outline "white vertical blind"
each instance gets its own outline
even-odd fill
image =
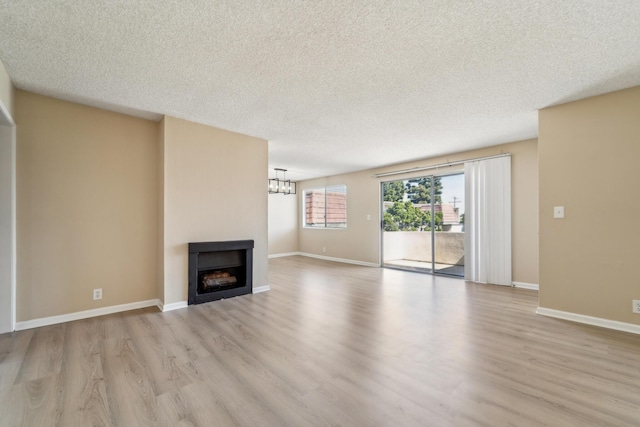
[[[470,281],[512,286],[511,255],[511,156],[497,158],[470,162],[465,163],[465,279]]]

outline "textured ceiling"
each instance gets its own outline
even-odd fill
[[[268,139],[270,166],[292,169],[289,178],[302,179],[363,169],[537,136],[537,109],[640,84],[640,0],[565,0],[512,1],[398,0],[303,1],[299,0],[184,0],[0,0],[0,57],[17,88],[148,118],[157,118],[165,114]]]

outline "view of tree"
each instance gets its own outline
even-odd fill
[[[385,231],[421,231],[430,229],[430,212],[423,212],[409,201],[404,202],[396,201],[393,206],[389,207],[384,215],[384,227]]]
[[[383,198],[385,202],[393,202],[393,205],[387,208],[383,216],[383,226],[385,231],[431,231],[432,214],[430,210],[422,211],[418,205],[431,204],[431,185],[434,184],[434,203],[442,205],[442,194],[443,188],[440,177],[434,177],[432,181],[428,176],[404,181],[395,181],[383,183]],[[443,215],[441,210],[435,214],[434,223],[434,231],[442,231]],[[405,201],[405,192],[409,200]]]
[[[399,229],[398,224],[396,220],[390,213],[386,212],[384,214],[384,231],[399,231]]]
[[[435,231],[442,231],[443,215],[443,213],[441,212],[436,212],[434,222],[435,227]]]
[[[426,177],[407,181],[406,188],[410,201],[417,204],[431,203],[431,179]],[[435,199],[435,203],[442,203],[442,197],[441,199],[442,190],[441,177],[434,177],[433,179]]]
[[[391,182],[387,182],[383,183],[383,187],[384,201],[389,202],[394,202],[403,201],[405,189],[403,181],[395,181]]]
[[[460,223],[463,224],[464,224],[465,215],[464,213],[460,215]]]
[[[422,210],[409,201],[403,202],[397,201],[390,207],[386,211],[383,218],[385,231],[431,231],[431,212]],[[442,231],[443,216],[442,212],[437,212],[434,219],[435,231]]]

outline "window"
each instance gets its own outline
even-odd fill
[[[304,220],[304,227],[319,228],[347,228],[347,190],[346,185],[337,185],[321,188],[306,189],[303,196],[305,213]]]

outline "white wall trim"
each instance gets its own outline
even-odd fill
[[[149,307],[156,306],[160,303],[157,299],[150,300],[98,308],[89,310],[48,317],[18,322],[16,324],[16,331],[62,323],[94,317]]]
[[[640,325],[633,324],[600,318],[569,312],[541,307],[537,307],[536,313],[542,315],[585,324],[636,334],[640,334]]]
[[[269,259],[274,258],[284,257],[300,255],[302,254],[299,252],[288,252],[290,253],[286,253],[272,254],[268,255],[268,257]]]
[[[253,294],[270,291],[270,287],[269,285],[265,285],[265,286],[254,287],[252,291]]]
[[[158,308],[163,312],[174,311],[172,310],[180,309],[188,307],[188,302],[186,301],[180,301],[175,303],[165,304],[158,300]]]
[[[538,284],[534,284],[522,282],[518,282],[514,281],[512,283],[514,287],[533,290],[539,291],[539,286]]]
[[[2,277],[2,286],[9,286],[10,309],[8,314],[9,318],[9,329],[2,332],[10,332],[16,330],[16,300],[17,248],[16,244],[17,240],[16,233],[16,138],[16,125],[8,109],[0,99],[0,126],[6,127],[10,129],[10,160],[9,158],[11,172],[10,181],[10,207],[9,222],[10,226],[9,235],[9,266],[8,277]],[[2,317],[8,313],[2,313]],[[3,318],[3,326],[5,319]]]
[[[338,258],[319,255],[308,253],[301,252],[297,254],[299,255],[314,258],[330,261],[352,264],[371,267],[380,267],[379,263],[374,263],[354,260]]]

